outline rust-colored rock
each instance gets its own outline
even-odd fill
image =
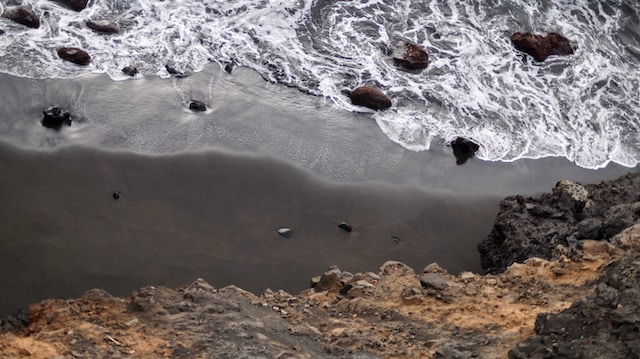
[[[79,48],[71,47],[62,47],[57,50],[58,56],[62,59],[76,64],[86,66],[91,62],[91,57],[86,51]]]
[[[388,96],[378,89],[370,86],[362,86],[353,90],[349,95],[351,100],[354,105],[364,106],[376,110],[381,110],[386,109],[392,106],[392,102]]]
[[[397,65],[402,67],[408,70],[421,70],[427,67],[429,62],[429,58],[427,53],[424,48],[416,44],[409,42],[405,42],[399,51],[396,51],[393,56],[394,61]]]
[[[543,61],[552,55],[569,55],[574,53],[572,46],[567,38],[557,33],[550,33],[546,36],[536,35],[529,32],[523,33],[517,32],[512,35],[511,39],[514,45],[517,49],[530,55],[537,61]]]
[[[21,6],[15,7],[6,9],[2,15],[2,16],[15,22],[31,28],[39,28],[40,24],[40,21],[37,15],[31,10]]]

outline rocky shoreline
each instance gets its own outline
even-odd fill
[[[54,299],[31,305],[27,311],[1,321],[0,358],[40,357],[45,358],[225,357],[304,358],[330,357],[355,358],[640,358],[640,203],[640,172],[592,186],[560,181],[552,193],[533,198],[515,196],[504,199],[493,231],[479,246],[486,275],[463,272],[455,276],[434,263],[419,272],[400,262],[388,261],[375,273],[349,273],[334,267],[311,281],[310,288],[296,295],[268,290],[258,296],[236,287],[215,288],[201,279],[181,288],[144,287],[125,298],[114,297],[101,289],[93,289],[76,299]]]

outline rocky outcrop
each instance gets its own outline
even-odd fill
[[[511,263],[520,262],[532,257],[552,259],[565,255],[569,257],[587,240],[608,240],[636,222],[640,216],[640,173],[626,175],[616,180],[599,184],[583,185],[564,180],[559,182],[550,194],[544,194],[538,197],[511,196],[501,201],[499,213],[492,231],[478,246],[481,256],[481,262],[483,269],[490,273],[497,273],[506,269]]]
[[[91,61],[91,57],[86,51],[79,48],[73,47],[62,47],[57,50],[57,54],[61,59],[80,65],[84,66],[88,65]]]
[[[451,142],[451,146],[458,165],[461,165],[467,162],[467,160],[474,156],[479,149],[479,145],[469,140],[464,138],[459,137]]]
[[[370,86],[362,86],[353,90],[349,94],[352,104],[360,106],[364,106],[376,110],[383,110],[388,108],[392,106],[392,102],[388,96],[378,89]]]
[[[85,24],[91,29],[97,33],[108,34],[115,34],[119,33],[119,29],[117,25],[111,21],[105,20],[87,20]]]
[[[56,2],[61,4],[66,7],[75,11],[80,11],[86,8],[88,3],[88,0],[53,0]]]
[[[40,24],[40,21],[37,15],[31,10],[21,6],[14,7],[8,8],[2,13],[2,17],[9,19],[15,22],[31,28],[39,28]]]
[[[421,70],[427,68],[429,61],[428,55],[424,48],[416,44],[407,41],[401,44],[401,46],[394,52],[393,57],[394,62],[399,66],[407,70]]]
[[[511,40],[516,48],[517,49],[532,56],[537,61],[543,61],[552,55],[569,55],[574,53],[573,48],[567,38],[557,33],[550,33],[545,36],[536,35],[529,32],[523,33],[517,32],[512,35]]]

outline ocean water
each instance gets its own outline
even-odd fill
[[[153,1],[93,0],[81,13],[69,10],[52,1],[26,0],[21,4],[32,9],[43,19],[41,28],[33,30],[0,18],[0,73],[36,80],[77,78],[90,73],[105,73],[113,80],[134,81],[121,73],[123,66],[136,66],[140,72],[137,78],[170,77],[166,65],[187,73],[198,73],[212,62],[252,68],[266,80],[299,89],[299,96],[319,96],[346,112],[367,111],[350,104],[342,91],[366,84],[379,87],[393,99],[394,107],[371,115],[387,138],[414,152],[428,150],[433,143],[463,136],[482,144],[478,156],[485,160],[513,161],[517,159],[562,156],[585,168],[601,168],[612,162],[633,168],[640,160],[640,4],[635,0],[582,1],[578,0],[491,0],[487,1],[403,0],[301,0],[279,1],[253,0],[177,0]],[[508,38],[516,31],[558,32],[569,38],[576,49],[575,54],[538,63],[514,49]],[[424,46],[430,56],[430,67],[419,73],[409,73],[396,67],[390,57],[395,48],[407,40]],[[94,59],[86,68],[58,60],[56,47],[75,46],[86,49]],[[88,19],[111,20],[121,28],[120,35],[98,35],[84,25]],[[3,0],[0,11],[15,3]]]

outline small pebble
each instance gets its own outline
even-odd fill
[[[279,229],[277,231],[279,235],[285,238],[291,238],[293,235],[293,230],[289,228],[283,227]]]
[[[348,223],[343,221],[338,224],[338,227],[346,231],[347,232],[351,232],[352,230],[352,226]]]

